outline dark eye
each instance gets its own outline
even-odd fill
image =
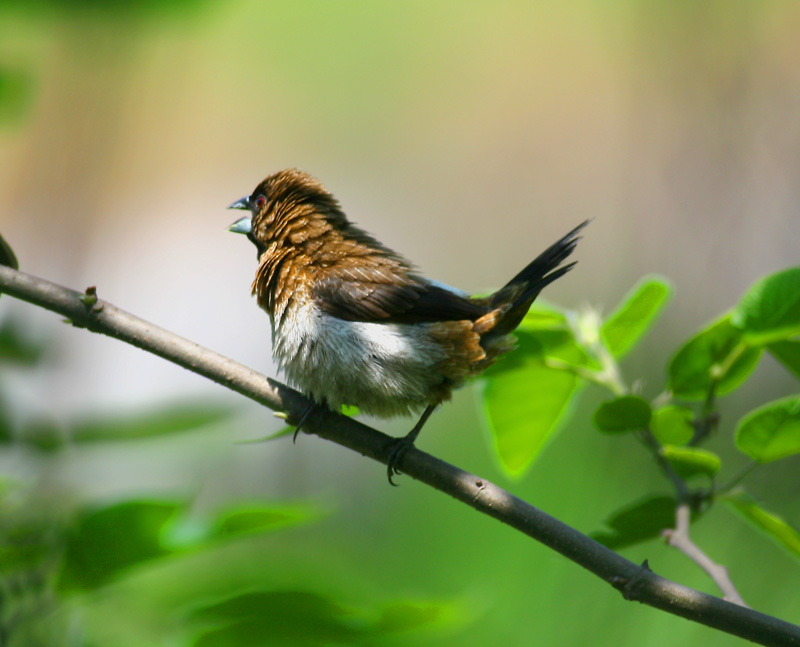
[[[265,205],[266,204],[266,200],[265,196],[261,195],[258,195],[254,201],[254,205],[256,209],[260,211]]]

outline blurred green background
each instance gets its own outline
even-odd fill
[[[310,171],[335,193],[352,219],[418,264],[427,275],[475,292],[502,284],[552,241],[586,218],[595,218],[578,250],[579,267],[547,291],[547,298],[568,307],[605,306],[607,312],[642,274],[659,272],[673,281],[677,295],[658,327],[622,367],[650,398],[663,388],[664,365],[682,339],[727,308],[760,276],[797,262],[800,233],[800,5],[779,0],[692,2],[340,2],[1,0],[0,5],[0,229],[19,257],[21,269],[77,289],[96,284],[101,298],[272,375],[268,320],[248,294],[256,262],[251,244],[223,230],[235,217],[224,209],[270,173],[292,165]],[[736,640],[640,605],[632,605],[594,577],[527,539],[404,477],[398,490],[386,485],[384,467],[312,437],[244,445],[281,427],[270,413],[152,356],[65,325],[56,316],[4,297],[0,302],[0,321],[21,321],[27,341],[45,349],[34,367],[7,362],[0,376],[3,418],[15,439],[2,452],[4,538],[27,527],[24,537],[58,554],[36,562],[35,579],[5,577],[0,620],[14,620],[10,645],[392,644],[413,645],[729,645]],[[524,478],[511,481],[496,464],[469,387],[430,420],[419,447],[492,480],[586,533],[597,530],[610,512],[650,491],[669,491],[640,446],[596,433],[588,419],[602,395],[588,389],[575,416]],[[141,522],[175,550],[154,549],[118,578],[70,588],[58,572],[59,542],[85,510],[128,501],[173,502],[181,523]],[[759,610],[800,623],[800,565],[721,508],[694,525],[693,537],[715,560],[727,565],[743,597]],[[729,433],[739,415],[765,401],[796,391],[796,381],[767,359],[749,385],[722,404],[723,425],[710,447],[737,465]],[[158,438],[65,444],[71,429],[99,419],[107,437],[139,428],[130,419],[177,403],[191,411],[208,407],[208,417],[173,424]],[[751,476],[752,490],[794,525],[800,525],[799,461],[791,459]],[[624,552],[667,577],[716,594],[712,582],[686,559],[655,541]],[[258,511],[288,505],[295,512],[223,540],[207,524],[247,505]],[[225,600],[258,610],[236,625]],[[411,420],[376,423],[391,433],[404,433]],[[18,443],[21,428],[42,441]]]

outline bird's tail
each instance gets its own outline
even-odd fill
[[[477,323],[479,329],[483,327],[487,335],[494,338],[510,333],[518,326],[536,298],[545,287],[565,274],[574,267],[575,262],[559,267],[563,261],[571,255],[580,239],[579,233],[590,222],[586,220],[548,248],[521,271],[502,288],[488,298],[488,304],[493,309],[486,317],[485,326],[480,326],[480,319]]]

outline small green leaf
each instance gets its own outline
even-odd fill
[[[663,445],[659,453],[667,459],[677,474],[683,478],[690,478],[697,475],[704,475],[712,477],[721,469],[721,459],[715,454],[706,450],[694,447],[683,447],[672,445]]]
[[[751,497],[743,492],[727,495],[724,499],[753,526],[762,531],[785,548],[796,558],[800,558],[800,532],[779,516],[764,509]]]
[[[673,445],[684,445],[694,436],[695,430],[693,424],[694,412],[687,407],[670,405],[655,410],[650,424],[651,430],[659,443]]]
[[[642,279],[625,297],[614,313],[609,316],[602,328],[602,336],[611,354],[616,358],[623,357],[650,328],[671,297],[673,291],[670,283],[658,276],[650,276]]]
[[[778,341],[767,346],[769,352],[800,380],[800,341]]]
[[[800,452],[800,396],[794,395],[768,403],[750,412],[739,423],[736,430],[736,444],[739,450],[748,455],[758,462],[769,462],[795,454]]]
[[[554,368],[547,364],[547,359],[553,357],[567,365],[575,365],[586,362],[586,354],[576,345],[569,331],[518,331],[519,347],[485,373],[482,382],[482,398],[485,415],[496,451],[502,466],[510,475],[520,475],[538,455],[547,440],[553,436],[579,386],[579,380],[573,371]]]
[[[128,501],[98,509],[86,511],[79,515],[67,538],[62,568],[58,584],[60,590],[92,589],[108,583],[133,566],[165,555],[169,551],[161,545],[160,536],[162,529],[172,517],[183,510],[183,504],[164,501]]]
[[[220,422],[231,416],[233,411],[230,407],[202,402],[190,402],[182,404],[170,404],[158,410],[140,414],[106,418],[98,417],[75,425],[71,431],[72,440],[77,443],[130,440],[155,437],[194,430],[203,426]]]
[[[787,339],[800,333],[800,267],[794,267],[768,276],[755,283],[742,298],[731,317],[732,324],[743,333],[744,340],[751,344],[766,344]]]
[[[639,396],[630,395],[621,397],[602,403],[594,415],[594,422],[601,431],[608,433],[619,433],[635,431],[646,428],[650,423],[652,412],[649,403]]]
[[[611,549],[617,550],[649,540],[660,537],[663,531],[675,527],[676,502],[673,498],[666,496],[651,496],[622,508],[616,512],[603,523],[612,531],[601,531],[590,534],[592,538]],[[692,512],[692,521],[699,517],[698,513]]]
[[[671,360],[669,367],[670,388],[676,396],[690,400],[704,400],[715,383],[717,395],[723,395],[740,386],[755,368],[761,356],[761,348],[747,346],[742,340],[740,331],[733,327],[728,316],[724,316],[697,334],[684,345]]]

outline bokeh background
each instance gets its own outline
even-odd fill
[[[256,257],[249,242],[224,230],[237,215],[224,209],[273,171],[294,166],[310,171],[335,193],[353,220],[411,259],[429,276],[474,292],[499,286],[551,242],[587,217],[594,219],[579,247],[577,269],[547,291],[547,299],[568,307],[596,306],[608,312],[641,275],[660,272],[674,284],[677,296],[653,333],[623,367],[650,397],[663,389],[664,365],[682,339],[733,304],[753,280],[798,262],[800,242],[800,5],[777,0],[648,3],[629,0],[545,2],[365,2],[210,0],[114,2],[0,1],[0,231],[17,252],[21,269],[77,289],[96,284],[101,298],[271,375],[269,324],[248,294]],[[180,369],[117,342],[72,328],[51,314],[3,297],[0,318],[22,321],[29,335],[48,346],[38,370],[2,369],[10,416],[59,424],[91,415],[125,415],[179,400],[222,403],[237,414],[200,432],[144,442],[104,443],[44,456],[25,449],[6,450],[0,460],[5,477],[28,484],[34,499],[53,506],[139,497],[184,496],[197,515],[237,501],[308,501],[326,511],[315,523],[147,567],[58,614],[73,628],[63,644],[183,645],[186,608],[239,591],[282,587],[323,592],[344,605],[367,606],[387,600],[422,600],[448,610],[437,621],[379,644],[730,645],[731,638],[623,600],[613,590],[557,555],[411,481],[389,488],[381,466],[313,437],[243,445],[281,428],[270,413]],[[598,529],[609,513],[647,491],[669,491],[637,445],[595,433],[589,416],[602,395],[588,390],[576,415],[523,479],[511,480],[493,459],[471,389],[465,389],[426,426],[420,447],[501,484],[586,533]],[[721,509],[695,526],[695,538],[715,560],[727,564],[745,599],[760,610],[800,623],[799,564]],[[786,371],[766,359],[751,384],[723,404],[723,427],[712,447],[737,466],[730,435],[736,417],[764,401],[797,391]],[[752,476],[752,489],[772,508],[800,526],[800,463],[788,461]],[[681,556],[654,541],[625,552],[668,577],[713,593],[712,582]],[[399,435],[412,423],[403,419],[377,425]]]

